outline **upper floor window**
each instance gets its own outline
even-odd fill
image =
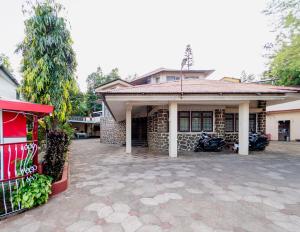
[[[185,79],[188,80],[196,80],[200,78],[197,76],[186,76]]]
[[[156,84],[160,83],[160,77],[155,77],[155,79],[154,79]]]
[[[167,76],[167,82],[176,81],[176,80],[180,80],[180,77],[176,76]]]

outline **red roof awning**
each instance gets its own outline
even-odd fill
[[[15,100],[0,99],[0,110],[4,110],[19,111],[36,113],[45,114],[49,114],[53,112],[54,108],[53,106],[47,105],[38,104],[27,102]]]

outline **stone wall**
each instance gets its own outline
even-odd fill
[[[147,128],[148,146],[150,150],[155,151],[168,151],[169,141],[168,143],[169,138],[168,127],[168,110],[166,109],[160,109],[152,115],[147,117]]]
[[[225,134],[225,109],[216,109],[215,112],[215,130],[217,137],[219,137],[224,138]]]
[[[200,137],[200,133],[181,133],[179,132],[177,137],[178,141],[177,139],[178,146],[178,150],[183,151],[193,151],[195,148],[198,142]]]
[[[238,132],[225,132],[225,140],[228,142],[234,142],[238,140],[239,134]]]
[[[262,108],[262,112],[258,113],[257,118],[257,124],[258,122],[257,128],[257,132],[260,132],[264,134],[266,133],[266,101],[258,101],[258,108]]]
[[[159,111],[148,117],[147,125],[148,145],[150,150],[155,151],[168,151],[169,142],[168,123],[168,109],[160,109]],[[200,137],[200,133],[190,132],[192,133],[184,132],[178,132],[177,139],[178,146],[178,150],[183,151],[193,151],[198,142]],[[219,110],[216,110],[215,115],[216,121],[215,129],[217,133],[213,135],[220,136],[225,134],[225,112],[224,108]]]
[[[106,111],[105,109],[105,116],[100,118],[100,142],[102,143],[115,144],[121,144],[119,145],[125,144],[126,138],[126,122],[124,121],[120,122],[116,122],[107,109]]]

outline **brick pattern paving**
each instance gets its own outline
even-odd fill
[[[166,154],[150,153],[141,148],[133,150],[133,155],[125,155],[123,146],[99,144],[99,140],[78,140],[73,142],[71,152],[71,183],[69,189],[64,193],[52,198],[47,204],[0,222],[0,231],[11,232],[21,231],[90,232],[112,231],[137,232],[176,231],[180,232],[219,231],[263,232],[267,231],[278,232],[295,232],[300,230],[300,145],[295,143],[272,143],[267,152],[245,156],[240,156],[232,154],[212,153],[182,154],[176,159],[169,158]]]

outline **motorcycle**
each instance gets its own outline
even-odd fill
[[[220,138],[214,138],[207,134],[208,133],[202,132],[199,139],[198,143],[194,150],[194,152],[205,151],[221,151],[226,144],[224,139]]]
[[[252,151],[264,151],[266,147],[267,146],[269,145],[269,141],[266,135],[251,132],[250,134],[249,132],[249,150]],[[233,149],[235,153],[236,152],[237,153],[239,149],[239,145],[238,142],[235,142]]]

